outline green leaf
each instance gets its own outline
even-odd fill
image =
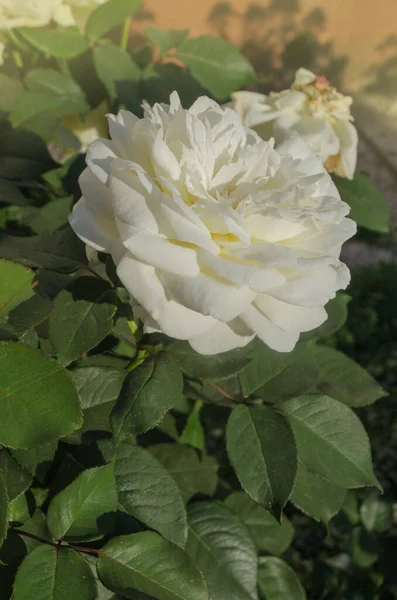
[[[0,451],[0,469],[2,473],[6,488],[9,501],[11,501],[23,494],[29,487],[32,481],[32,476],[19,464],[16,461],[4,447]]]
[[[268,556],[259,558],[258,585],[266,600],[306,600],[306,595],[301,583],[297,575],[289,565],[279,558],[275,557]]]
[[[52,69],[41,68],[30,71],[25,78],[26,89],[20,96],[16,104],[11,111],[10,120],[14,127],[18,127],[29,119],[41,113],[50,111],[62,117],[66,114],[81,114],[89,111],[89,106],[82,90],[70,76]]]
[[[282,384],[284,388],[284,393],[291,393],[294,389],[298,390],[301,385],[305,387],[312,385],[315,377],[313,370],[312,345],[308,343],[300,344],[290,353],[280,353],[269,348],[260,341],[256,340],[252,345],[251,362],[239,373],[239,378],[243,395],[246,399],[253,394],[265,399],[267,389],[271,400],[277,393],[278,386]]]
[[[368,532],[376,532],[380,533],[390,530],[393,524],[393,506],[391,502],[381,497],[379,493],[375,492],[367,497],[361,505],[360,510],[361,521]]]
[[[82,418],[76,390],[68,371],[60,368],[56,362],[46,358],[36,351],[23,344],[11,342],[0,345],[0,405],[2,417],[0,424],[0,443],[13,448],[27,448],[43,445],[58,438],[69,434],[82,425]]]
[[[79,396],[84,418],[83,431],[94,430],[111,431],[109,419],[111,411],[119,395],[126,372],[110,367],[93,366],[74,369],[71,373],[75,383]]]
[[[152,26],[148,26],[145,30],[147,36],[155,46],[158,46],[161,56],[164,57],[170,49],[174,48],[179,46],[182,41],[186,38],[189,32],[189,29],[179,30],[165,29],[161,29]]]
[[[391,221],[387,202],[384,196],[372,182],[368,176],[364,173],[356,172],[354,176],[353,180],[335,176],[333,178],[343,201],[347,203],[351,209],[349,217],[356,221],[358,225],[379,233],[388,233],[390,230]]]
[[[349,295],[339,292],[334,299],[330,300],[325,307],[328,317],[324,323],[315,329],[300,336],[300,340],[311,339],[319,339],[330,336],[339,330],[346,322],[348,314],[348,304],[352,298]]]
[[[39,537],[43,540],[51,541],[51,537],[47,527],[45,517],[41,510],[37,509],[32,517],[23,524],[20,528],[21,531],[27,532]],[[29,553],[35,548],[43,544],[41,542],[35,539],[24,536],[23,539],[27,549]]]
[[[124,435],[143,433],[154,427],[160,422],[164,415],[170,408],[177,407],[183,399],[183,381],[179,367],[167,354],[162,352],[154,358],[149,358],[129,373],[125,380],[118,400],[111,416],[113,432],[116,437],[121,439]]]
[[[28,332],[33,330],[37,326],[49,317],[50,313],[52,312],[53,306],[51,301],[36,294],[33,295],[33,296],[22,302],[17,306],[11,310],[7,317],[8,325],[11,326],[19,337],[23,336]]]
[[[201,424],[200,417],[200,412],[202,405],[202,401],[196,401],[196,402],[188,418],[187,422],[183,431],[180,437],[180,443],[190,445],[198,449],[203,451],[205,448],[205,436],[203,428]]]
[[[235,512],[247,527],[249,531],[257,549],[277,555],[283,554],[291,544],[294,534],[294,529],[290,521],[284,515],[281,524],[264,508],[250,499],[248,495],[243,492],[234,492],[228,496],[224,503],[227,507]]]
[[[257,574],[257,558],[254,544],[246,527],[234,512],[220,504],[209,502],[198,502],[189,506],[188,512],[189,534],[186,550],[194,560],[206,580],[211,600],[257,600],[256,582]]]
[[[264,406],[255,406],[251,408],[241,405],[232,411],[227,424],[226,437],[228,455],[243,488],[254,501],[265,506],[278,518],[292,491],[297,469],[297,461],[296,446],[292,430],[287,420],[281,413]]]
[[[367,569],[377,561],[380,551],[379,542],[376,536],[362,527],[357,527],[353,529],[348,546],[348,550],[353,562],[362,569]]]
[[[9,507],[9,522],[14,526],[22,526],[25,522],[29,520],[34,513],[36,507],[35,504],[33,494],[29,491],[10,502]]]
[[[18,187],[16,182],[11,182],[6,179],[0,179],[0,202],[3,204],[8,204],[16,206],[26,207],[30,207],[29,201],[25,197]]]
[[[22,83],[18,80],[16,76],[12,77],[8,77],[5,73],[0,73],[0,87],[2,90],[0,101],[0,111],[9,112],[13,107],[18,100],[19,96],[23,92],[23,87]]]
[[[2,319],[16,306],[28,298],[33,295],[32,282],[34,274],[31,270],[12,262],[5,260],[0,260],[0,279],[1,283],[0,292],[0,319]]]
[[[126,19],[134,14],[142,6],[142,0],[111,0],[97,7],[90,15],[86,24],[85,33],[90,37],[96,40],[100,38],[105,33],[112,28],[122,24]]]
[[[77,31],[66,29],[49,29],[39,28],[35,29],[21,28],[17,30],[23,37],[37,49],[53,57],[66,59],[73,58],[81,54],[87,50],[89,46],[88,41]]]
[[[26,219],[24,221],[35,233],[39,234],[47,232],[51,232],[63,226],[67,223],[71,208],[72,200],[71,196],[53,199],[41,208],[37,209]]]
[[[318,521],[322,521],[326,525],[341,508],[346,495],[346,490],[317,475],[311,473],[304,468],[302,464],[298,462],[298,469],[293,491],[290,500],[296,506],[303,512]]]
[[[37,236],[27,237],[21,237],[4,235],[0,234],[0,257],[6,258],[27,266],[44,268],[61,273],[69,273],[75,271],[88,263],[85,251],[85,246],[74,233],[70,226],[62,230],[51,233],[45,233]]]
[[[14,450],[10,452],[14,458],[23,469],[33,477],[35,477],[41,482],[43,482],[54,457],[58,444],[56,441],[43,446],[32,448],[28,450]]]
[[[387,394],[380,385],[363,367],[341,352],[329,347],[323,346],[317,346],[315,349],[315,358],[317,365],[319,374],[316,389],[319,393],[323,393],[342,402],[348,406],[357,407],[371,404],[380,398],[386,396]]]
[[[23,561],[17,573],[14,586],[13,600],[69,600],[74,597],[80,600],[95,600],[97,596],[97,586],[90,568],[84,558],[76,552],[66,549],[59,549],[46,545],[41,545],[33,550]]]
[[[60,292],[54,303],[54,309],[49,321],[49,334],[50,340],[56,350],[59,362],[64,365],[68,364],[79,357],[82,353],[86,352],[94,347],[107,336],[111,329],[113,322],[113,317],[117,308],[116,304],[117,300],[108,283],[90,276],[84,276],[74,281],[65,289]]]
[[[198,493],[210,496],[214,494],[218,481],[217,474],[218,466],[215,460],[211,457],[204,455],[199,459],[196,452],[191,448],[182,445],[169,443],[171,444],[160,444],[148,447],[147,450],[163,465],[176,481],[182,493],[185,502],[188,502],[191,497]]]
[[[116,593],[131,598],[140,598],[139,594],[135,595],[135,592],[141,592],[151,598],[162,600],[208,600],[207,586],[201,574],[191,559],[184,551],[155,533],[147,531],[140,533],[114,538],[107,544],[102,549],[97,566],[99,576],[104,585]]]
[[[282,408],[289,420],[293,428],[297,444],[299,458],[305,468],[311,473],[319,475],[344,488],[354,488],[373,485],[380,486],[373,472],[369,441],[363,425],[353,411],[343,404],[327,396],[321,395],[309,395],[293,399],[284,403]]]
[[[9,128],[1,132],[0,139],[0,178],[12,180],[31,180],[35,179],[46,171],[56,166],[48,151],[47,147],[43,140],[37,135],[31,132],[20,129],[12,129],[9,123]]]
[[[136,97],[139,92],[139,84],[141,72],[128,53],[121,48],[109,43],[103,46],[98,46],[94,48],[93,55],[96,72],[99,79],[104,85],[112,99],[117,98],[120,87],[128,89],[130,94]],[[103,4],[103,8],[107,6]]]
[[[242,349],[238,349],[212,356],[204,356],[199,354],[191,348],[187,342],[175,341],[166,348],[166,352],[180,367],[187,376],[198,379],[205,378],[207,379],[220,378],[239,373],[248,365],[251,359],[247,352],[246,348]]]
[[[233,91],[237,90],[247,84],[258,81],[250,63],[240,53],[235,46],[220,38],[209,35],[204,35],[197,38],[185,40],[181,43],[176,53],[177,57],[190,68],[193,75],[201,85],[219,100],[226,100]]]
[[[169,103],[170,95],[173,91],[177,91],[183,107],[190,107],[196,99],[206,93],[204,89],[193,76],[190,71],[181,66],[171,63],[156,64],[149,64],[142,73],[142,95],[151,105],[155,102],[162,102]],[[120,99],[131,111],[134,107],[123,94]]]
[[[0,596],[1,600],[7,600],[12,597],[13,590],[14,578],[18,568],[26,554],[26,546],[21,537],[11,530],[9,530],[6,538],[0,550]]]
[[[0,469],[0,549],[7,535],[8,523],[8,495],[4,477]]]
[[[115,467],[115,474],[120,506],[128,513],[149,527],[158,531],[167,539],[179,546],[184,547],[187,537],[187,530],[186,513],[182,496],[180,490],[172,477],[164,467],[148,451],[131,443],[121,443],[117,449]]]
[[[67,487],[54,497],[48,508],[47,519],[48,528],[55,539],[60,539],[65,537],[69,540],[78,541],[86,541],[97,539],[112,530],[114,524],[115,514],[117,507],[117,493],[114,475],[114,466],[110,464],[105,466],[85,470]]]

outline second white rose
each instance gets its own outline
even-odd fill
[[[358,137],[351,112],[352,98],[339,93],[325,77],[317,75],[303,68],[298,70],[291,88],[280,92],[272,92],[268,95],[243,91],[232,94],[232,106],[246,126],[254,128],[265,140],[274,137],[278,143],[293,136],[302,137],[311,148],[319,153],[327,170],[340,176],[352,179],[356,168]]]

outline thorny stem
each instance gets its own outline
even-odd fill
[[[11,527],[11,530],[17,534],[33,539],[41,543],[49,545],[58,549],[61,548],[65,548],[84,553],[87,553],[99,555],[104,554],[101,550],[91,548],[83,547],[76,546],[65,543],[60,540],[58,542],[54,542],[44,539],[29,532],[26,532],[16,528]]]

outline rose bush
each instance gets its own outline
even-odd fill
[[[0,70],[0,600],[152,598],[157,600],[302,600],[307,597],[350,597],[351,563],[346,562],[346,547],[353,563],[362,566],[374,560],[368,537],[373,541],[374,528],[382,536],[392,517],[390,507],[370,489],[367,502],[362,487],[379,487],[385,478],[373,471],[370,442],[355,408],[372,404],[386,394],[378,382],[358,364],[331,345],[346,320],[350,296],[340,291],[350,281],[348,268],[340,261],[341,246],[354,233],[357,224],[379,234],[391,231],[387,202],[363,173],[350,180],[326,173],[323,157],[307,145],[307,139],[288,135],[275,143],[243,124],[235,110],[218,104],[257,81],[251,64],[229,42],[210,36],[188,37],[188,31],[161,30],[149,25],[142,47],[133,47],[141,35],[128,38],[140,0],[110,0],[95,7],[83,28],[61,26],[52,18],[45,26],[18,27],[5,33],[5,63]],[[336,545],[327,538],[327,552],[312,551],[312,536],[303,532],[315,527],[315,544],[331,530],[341,509],[353,526],[339,531]],[[321,588],[321,558],[349,566],[342,583],[334,578]],[[85,2],[57,3],[69,7],[72,15],[93,5]],[[373,570],[371,600],[379,600],[380,579]],[[360,498],[360,518],[353,507],[357,487]],[[109,139],[104,112],[109,112]],[[45,3],[29,5],[44,11]]]
[[[256,128],[265,139],[274,136],[279,143],[291,136],[297,136],[304,139],[321,157],[327,170],[340,176],[352,179],[356,168],[358,138],[350,109],[353,98],[340,94],[324,76],[317,76],[306,69],[301,68],[297,72],[291,88],[280,92],[272,92],[267,96],[254,92],[234,92],[232,105],[245,125]]]
[[[176,93],[171,96],[170,105],[147,106],[142,120],[125,111],[109,118],[111,141],[99,140],[90,146],[87,156],[87,168],[79,180],[84,195],[74,208],[70,223],[81,239],[95,250],[110,253],[117,266],[117,273],[131,295],[135,316],[143,321],[145,332],[161,331],[171,337],[188,341],[201,354],[214,354],[247,345],[255,335],[276,351],[292,351],[302,332],[316,328],[326,320],[325,304],[349,284],[349,271],[339,259],[342,244],[356,232],[355,222],[346,218],[350,208],[341,201],[336,188],[315,154],[301,140],[286,141],[275,149],[273,142],[263,142],[255,132],[241,125],[236,114],[205,97],[199,98],[190,109],[183,109]]]

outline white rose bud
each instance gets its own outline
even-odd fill
[[[63,0],[0,0],[0,29],[4,30],[19,27],[42,27],[48,25],[52,19],[55,11],[61,6]]]
[[[59,25],[67,27],[68,26],[77,26],[80,30],[84,30],[88,18],[91,12],[100,5],[104,4],[109,0],[62,0],[61,4],[54,14],[54,19]]]
[[[353,98],[340,94],[325,77],[316,75],[305,69],[299,69],[291,88],[278,93],[272,92],[267,96],[262,94],[243,91],[232,94],[232,106],[246,126],[255,128],[265,140],[273,136],[280,142],[292,136],[300,136],[320,155],[327,170],[340,176],[352,179],[356,168],[358,136],[350,110]]]
[[[90,248],[112,254],[118,275],[130,294],[135,316],[143,321],[145,332],[161,331],[171,337],[188,341],[201,354],[215,354],[248,344],[256,335],[271,348],[285,353],[293,349],[301,333],[317,327],[328,318],[324,305],[349,283],[349,270],[339,259],[342,244],[356,232],[355,222],[346,218],[350,208],[341,201],[337,190],[318,157],[301,139],[286,141],[275,149],[273,140],[264,142],[254,131],[243,126],[235,112],[201,96],[187,111],[181,106],[178,95],[174,92],[168,104],[145,107],[144,119],[125,111],[109,118],[111,141],[99,139],[89,147],[86,168],[79,180],[83,196],[75,206],[69,222],[77,234]]]

